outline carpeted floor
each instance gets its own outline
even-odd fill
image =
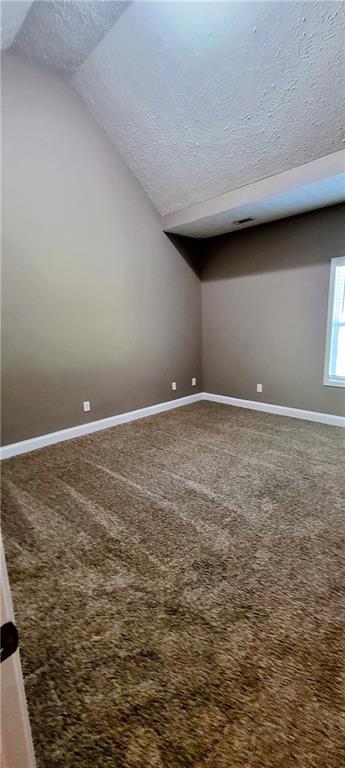
[[[3,534],[21,642],[21,652],[38,768],[330,768],[345,767],[345,431],[336,428],[203,402],[3,462]]]

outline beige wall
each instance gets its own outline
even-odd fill
[[[200,282],[188,262],[162,232],[159,219],[142,189],[70,85],[47,71],[33,66],[13,53],[3,56],[3,202],[2,443],[8,443],[172,398],[171,381],[178,380],[177,397],[192,392],[191,378],[196,375],[201,385]],[[91,414],[82,414],[81,405],[86,398],[92,402]]]
[[[202,304],[204,388],[208,392],[341,415],[345,415],[345,389],[323,386],[323,375],[330,258],[345,254],[345,206],[337,206],[230,235],[208,241],[208,253],[203,265]],[[259,396],[256,391],[256,383],[263,383],[263,393]]]

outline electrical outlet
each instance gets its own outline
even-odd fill
[[[258,383],[256,387],[256,391],[259,393],[262,393],[263,389],[263,385],[259,383]]]
[[[195,385],[196,387],[197,381],[196,377],[193,377],[192,380],[192,384],[193,388]]]
[[[171,385],[172,391],[176,391],[177,387],[177,385],[176,381],[173,381]]]
[[[82,405],[84,413],[85,412],[89,412],[91,410],[90,401],[84,401]]]

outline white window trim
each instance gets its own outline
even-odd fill
[[[327,386],[338,387],[345,387],[345,379],[341,377],[330,376],[329,369],[331,346],[332,325],[333,311],[334,290],[336,267],[340,265],[345,265],[345,256],[331,258],[330,278],[329,287],[328,304],[327,321],[326,344],[324,375],[323,383]]]

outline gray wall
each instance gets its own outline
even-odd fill
[[[3,59],[3,205],[2,440],[5,444],[172,398],[171,381],[177,380],[177,397],[191,393],[191,377],[196,375],[201,386],[200,281],[187,261],[162,232],[159,218],[136,180],[70,85],[46,70],[34,66],[9,52]],[[91,414],[82,414],[81,405],[86,398],[92,402]]]
[[[323,376],[330,259],[345,253],[345,206],[336,206],[267,225],[263,225],[240,233],[214,238],[208,241],[208,252],[203,264],[202,281],[202,316],[204,389],[209,392],[341,415],[345,415],[345,389],[323,386]],[[256,393],[256,383],[263,383],[263,395]]]

